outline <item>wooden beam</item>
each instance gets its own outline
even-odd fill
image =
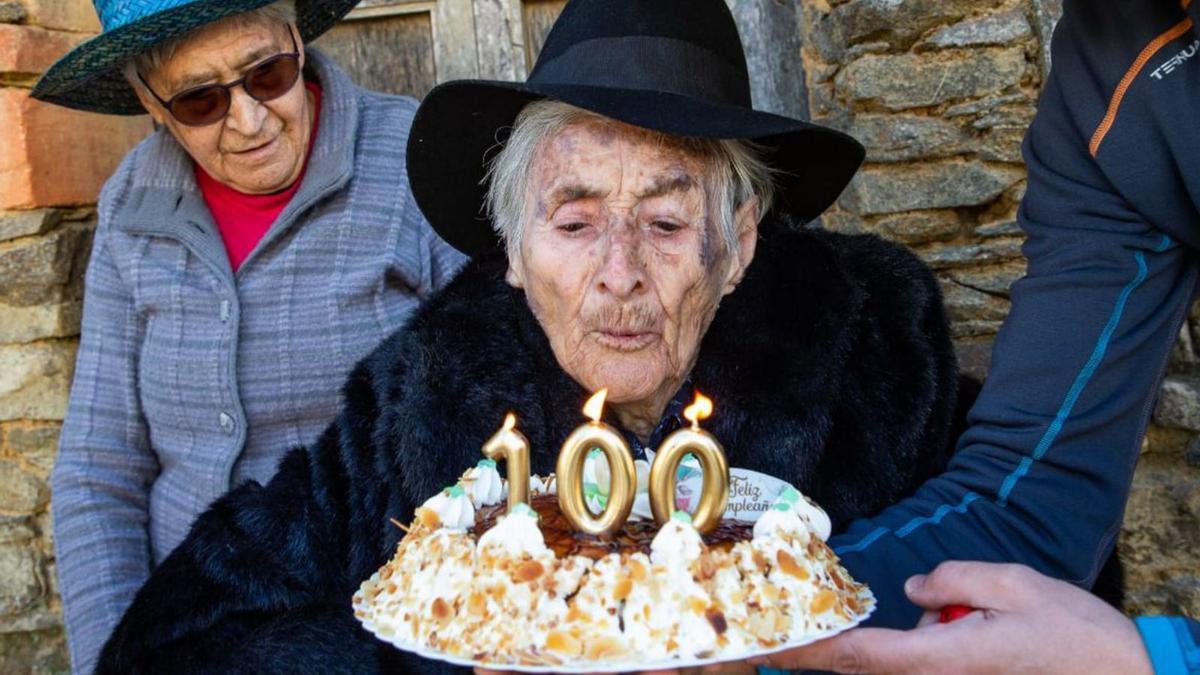
[[[436,78],[439,83],[454,79],[479,78],[479,62],[476,41],[475,15],[472,0],[437,0],[433,15],[433,36],[435,52],[435,66]]]

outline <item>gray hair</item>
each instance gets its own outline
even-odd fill
[[[567,126],[588,119],[609,120],[603,116],[557,101],[543,100],[528,104],[517,116],[507,143],[496,155],[487,161],[487,172],[484,180],[487,184],[486,205],[495,230],[511,255],[520,248],[530,170],[535,156],[542,143]],[[717,215],[718,233],[728,252],[736,249],[738,236],[735,213],[749,199],[758,197],[758,220],[770,210],[774,195],[773,170],[762,160],[763,148],[751,141],[736,139],[704,139],[675,136],[651,131],[663,142],[681,147],[708,160],[711,168],[709,179],[709,211]]]
[[[123,73],[127,81],[136,88],[140,88],[142,84],[137,76],[139,72],[145,75],[159,68],[174,56],[179,47],[198,31],[206,28],[209,24],[182,35],[164,41],[128,60],[123,67]],[[298,19],[294,0],[276,0],[275,2],[260,8],[232,15],[221,20],[236,28],[241,28],[251,25],[294,25]]]

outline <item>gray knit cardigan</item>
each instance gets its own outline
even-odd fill
[[[101,647],[153,567],[183,539],[196,516],[231,487],[249,480],[267,482],[286,450],[311,443],[339,410],[339,388],[352,365],[404,321],[417,302],[445,283],[463,258],[434,234],[415,205],[406,176],[405,147],[416,102],[361,90],[329,59],[309,49],[309,66],[323,90],[320,124],[301,188],[235,274],[194,179],[193,162],[167,131],[159,130],[131,151],[101,193],[93,253],[87,272],[81,343],[52,483],[57,562],[74,673],[91,673]]]

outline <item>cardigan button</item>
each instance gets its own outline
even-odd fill
[[[222,430],[227,434],[232,434],[235,426],[234,419],[229,414],[222,412],[219,416],[219,424]]]
[[[228,322],[231,316],[231,302],[227,299],[222,299],[219,306],[219,314],[221,322],[224,323]]]

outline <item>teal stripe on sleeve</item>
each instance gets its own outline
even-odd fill
[[[1176,632],[1171,617],[1155,616],[1157,617],[1138,617],[1135,622],[1148,653],[1156,675],[1187,675],[1188,671],[1179,637]]]
[[[1200,646],[1196,642],[1188,620],[1182,617],[1171,617],[1170,621],[1175,631],[1188,673],[1193,674],[1200,674]]]
[[[1126,305],[1133,292],[1146,280],[1149,270],[1144,252],[1138,249],[1133,255],[1136,270],[1132,279],[1119,293],[1112,311],[1087,361],[1079,372],[1061,404],[1053,421],[1047,428],[1030,456],[1023,457],[1018,466],[1005,477],[998,489],[995,505],[1005,509],[1012,491],[1035,464],[1047,454],[1069,417],[1079,398],[1106,355],[1111,340],[1123,316]],[[969,506],[979,498],[979,494],[968,491],[957,505],[942,504],[929,516],[915,517],[894,532],[885,527],[878,527],[856,542],[835,548],[835,554],[844,555],[867,549],[883,536],[892,533],[899,538],[905,538],[914,531],[930,524],[937,525],[950,513],[966,514]],[[1164,234],[1152,252],[1164,253],[1174,242]]]

